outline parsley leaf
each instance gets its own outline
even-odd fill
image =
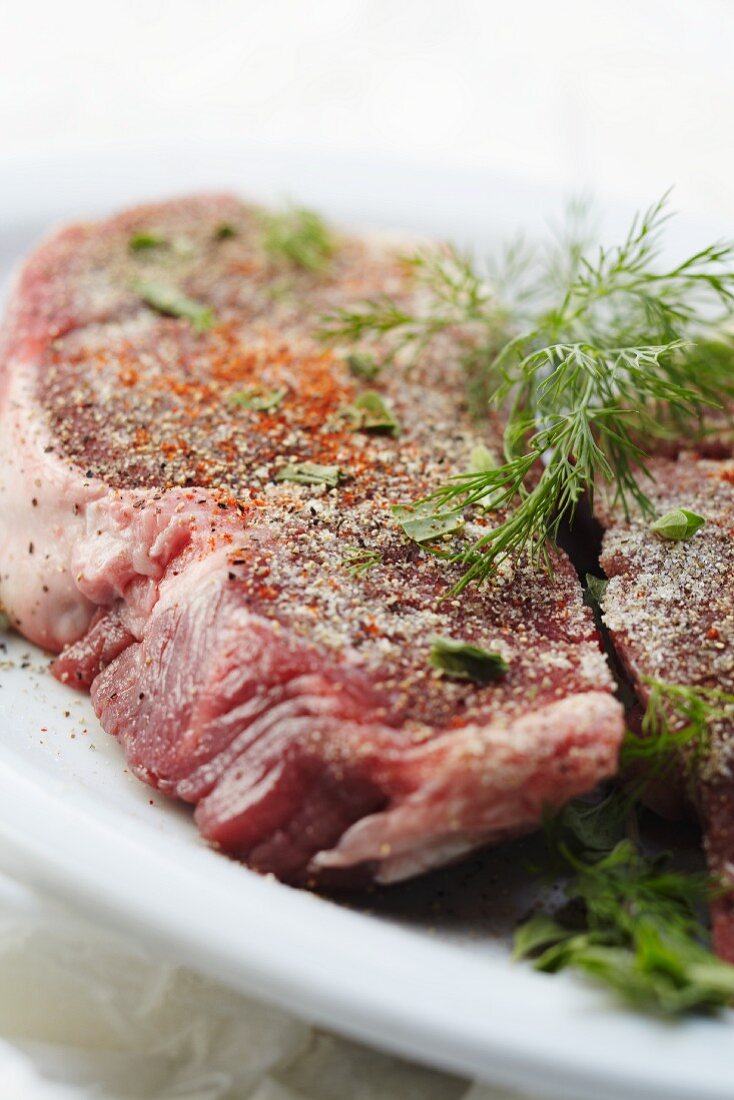
[[[285,263],[291,266],[316,273],[324,273],[335,251],[335,242],[324,220],[316,212],[303,208],[291,206],[282,211],[262,215],[262,241],[265,251],[271,259]]]
[[[345,411],[354,421],[357,428],[368,433],[396,436],[400,434],[400,426],[392,409],[380,394],[375,391],[366,391],[358,396],[354,401]]]
[[[230,223],[222,223],[214,230],[214,238],[218,241],[222,241],[234,238],[238,235],[237,231]]]
[[[213,309],[188,297],[170,284],[137,280],[133,284],[134,290],[146,304],[159,313],[189,320],[197,331],[202,332],[212,327],[216,321]]]
[[[463,515],[460,511],[443,513],[439,515],[418,506],[408,506],[394,505],[392,511],[407,537],[419,544],[434,542],[447,536],[461,531],[464,525]]]
[[[128,246],[133,252],[145,251],[166,245],[166,239],[158,234],[148,231],[140,231],[133,234],[129,239]]]
[[[346,356],[345,361],[350,373],[355,377],[367,380],[372,381],[380,374],[381,367],[372,355],[366,352],[355,352]]]
[[[660,517],[650,525],[650,529],[662,538],[672,541],[679,541],[686,540],[696,533],[705,523],[705,518],[686,509],[681,508],[673,510]]]
[[[275,482],[291,482],[299,484],[312,485],[323,484],[331,488],[336,488],[343,476],[339,466],[323,465],[305,462],[286,466],[278,471],[275,476]]]
[[[250,409],[259,412],[267,412],[276,409],[281,403],[287,392],[286,388],[280,388],[269,390],[253,387],[246,390],[236,392],[230,395],[230,404]]]
[[[486,683],[500,678],[507,673],[509,667],[506,660],[500,653],[487,650],[471,643],[437,636],[431,640],[429,659],[430,664],[444,675],[450,678]]]
[[[546,842],[553,866],[563,874],[567,906],[555,914],[537,913],[516,930],[515,957],[532,959],[536,968],[550,973],[569,967],[582,971],[613,990],[633,1007],[668,1015],[692,1011],[712,1012],[727,1006],[734,996],[734,968],[712,954],[702,914],[716,887],[708,875],[679,873],[671,868],[671,853],[645,854],[637,840],[640,799],[647,781],[661,776],[681,758],[690,774],[708,743],[713,722],[734,717],[734,696],[717,690],[645,680],[648,702],[640,733],[626,732],[621,758],[623,770],[644,762],[647,779],[634,781],[627,789],[616,789],[602,799],[577,799],[546,821]]]
[[[578,969],[608,986],[632,1006],[669,1015],[692,1010],[710,1011],[726,1007],[734,995],[734,968],[715,957],[709,949],[707,933],[700,920],[700,910],[711,893],[707,875],[682,875],[669,870],[669,856],[648,857],[640,853],[629,840],[621,840],[605,855],[595,861],[582,862],[566,849],[565,857],[572,876],[566,887],[567,898],[578,906],[555,920],[539,913],[519,929],[515,942],[515,958],[533,957],[535,968],[552,973],[567,967]]]

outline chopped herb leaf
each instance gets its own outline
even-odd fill
[[[625,838],[634,797],[630,792],[614,789],[603,798],[593,797],[578,798],[565,806],[555,818],[546,821],[546,836],[555,835],[556,844],[565,843],[573,850],[585,855],[610,852],[619,841]]]
[[[267,254],[274,260],[286,262],[295,267],[318,273],[324,272],[335,250],[335,243],[325,221],[316,213],[305,208],[290,207],[283,211],[262,216],[263,246]]]
[[[214,236],[216,240],[221,241],[233,238],[237,236],[237,231],[230,223],[222,223],[214,230]]]
[[[431,542],[460,531],[464,525],[464,520],[460,511],[439,514],[414,506],[394,506],[392,510],[407,537],[413,541],[419,543]]]
[[[331,488],[336,487],[343,476],[340,467],[307,463],[300,463],[287,466],[278,471],[274,478],[276,482],[292,482],[302,484],[324,484]]]
[[[696,533],[705,523],[705,518],[686,509],[681,508],[670,511],[651,524],[651,530],[664,539],[675,541],[686,540]]]
[[[563,926],[544,913],[536,913],[525,921],[517,929],[514,936],[512,957],[514,961],[530,958],[539,951],[568,937],[568,932]]]
[[[233,393],[229,399],[231,404],[259,412],[267,412],[276,409],[281,403],[287,392],[286,388],[267,390],[256,387]]]
[[[508,670],[508,663],[502,655],[469,643],[436,636],[431,641],[429,661],[432,666],[450,678],[486,683],[502,677]]]
[[[370,433],[397,436],[400,432],[400,426],[392,410],[379,393],[375,391],[367,391],[358,396],[346,411],[354,420],[358,429]]]
[[[166,284],[136,280],[133,285],[136,292],[146,304],[161,314],[187,319],[197,331],[203,331],[212,327],[215,322],[215,316],[211,308],[188,297],[174,287]]]
[[[381,365],[377,363],[373,355],[365,352],[355,352],[347,355],[345,361],[351,374],[356,377],[369,381],[373,381],[379,374],[381,370]]]
[[[147,231],[140,231],[132,235],[129,240],[128,245],[131,251],[145,251],[166,245],[166,239],[157,234]]]
[[[590,606],[597,608],[601,611],[606,590],[609,582],[608,579],[599,577],[592,574],[586,574],[586,593]]]

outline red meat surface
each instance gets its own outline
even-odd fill
[[[644,702],[647,692],[643,678],[734,693],[734,460],[705,458],[691,452],[683,452],[676,458],[655,458],[649,465],[655,481],[647,488],[659,514],[683,507],[705,517],[705,525],[690,539],[674,543],[657,537],[643,518],[629,522],[614,514],[604,517],[607,527],[601,560],[610,581],[604,597],[604,619],[616,651]],[[711,746],[697,762],[681,796],[693,800],[703,823],[707,856],[711,871],[726,884],[734,885],[734,722],[722,719],[711,731]],[[731,894],[724,893],[714,902],[712,914],[715,945],[718,953],[734,963],[734,904]],[[674,804],[673,791],[664,792],[668,805]]]
[[[207,196],[138,208],[108,221],[64,230],[39,247],[20,274],[1,337],[0,597],[18,631],[58,655],[53,667],[60,681],[89,690],[101,723],[119,742],[135,774],[161,791],[194,804],[197,823],[206,839],[253,867],[296,883],[403,878],[537,826],[543,814],[614,773],[623,721],[607,667],[571,564],[559,553],[553,579],[520,560],[508,560],[491,583],[456,596],[451,590],[461,572],[408,539],[392,511],[468,467],[473,447],[496,442],[469,414],[460,358],[440,346],[405,368],[394,363],[370,383],[359,379],[343,354],[325,346],[316,333],[322,312],[383,293],[405,297],[413,292],[394,247],[341,235],[327,271],[302,271],[267,253],[260,212],[229,197]],[[496,682],[480,684],[443,677],[428,661],[435,635],[478,644],[505,656],[510,671]],[[401,425],[399,434],[368,431],[348,407],[367,389],[378,391]],[[145,302],[151,285],[212,309],[211,327],[162,313]],[[338,485],[293,483],[287,468],[306,463],[339,468]],[[478,513],[466,534],[476,535],[494,517]],[[154,243],[134,248],[139,233]],[[448,535],[447,549],[466,536]]]

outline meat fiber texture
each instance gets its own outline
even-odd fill
[[[604,620],[617,654],[643,701],[648,696],[643,677],[672,683],[734,691],[734,459],[711,459],[686,450],[676,458],[654,458],[648,466],[655,480],[647,489],[659,515],[683,507],[705,517],[706,523],[690,540],[668,542],[651,533],[649,521],[639,518],[629,521],[614,512],[603,517],[606,526],[601,563],[610,580],[603,601]],[[710,751],[696,765],[681,794],[694,800],[703,822],[708,860],[713,873],[734,885],[734,724],[722,720],[713,728]],[[725,892],[712,906],[714,942],[718,953],[734,963],[734,899]],[[669,806],[676,791],[663,792]]]
[[[326,347],[316,332],[322,312],[383,293],[405,298],[412,293],[403,261],[388,244],[342,235],[326,272],[303,271],[267,254],[260,212],[231,198],[207,196],[140,208],[107,221],[65,229],[42,245],[22,270],[1,337],[3,428],[0,467],[0,597],[18,631],[59,656],[52,667],[59,680],[89,691],[103,727],[118,739],[135,775],[173,797],[191,802],[203,837],[250,866],[291,882],[322,884],[402,879],[537,826],[546,808],[557,807],[614,772],[623,723],[603,654],[571,565],[559,554],[552,579],[523,560],[508,560],[491,584],[454,596],[459,571],[407,539],[392,510],[469,467],[471,449],[494,441],[469,415],[459,354],[440,346],[405,370],[393,364],[374,381],[360,382],[343,354]],[[434,635],[476,643],[505,656],[510,670],[500,681],[483,685],[445,678],[428,663]],[[186,318],[163,316],[144,302],[152,285],[211,307],[215,323],[203,332]],[[350,404],[366,389],[377,390],[402,425],[398,434],[367,430]],[[340,468],[339,485],[294,483],[287,468],[306,463]],[[464,533],[475,537],[495,517],[480,513]],[[136,234],[147,234],[149,247],[133,247]]]

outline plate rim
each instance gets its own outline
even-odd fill
[[[374,944],[391,952],[403,981],[421,972],[406,970],[448,961],[465,984],[460,992],[423,981],[410,1002],[411,1019],[405,1019],[405,1003],[393,997],[383,959],[369,964],[341,943],[338,974],[325,977],[313,960],[296,958],[266,942],[275,927],[303,951],[319,951],[317,939],[303,940],[314,905],[321,906],[327,941],[334,927],[358,935],[365,917],[262,878],[216,855],[225,871],[215,876],[222,905],[234,870],[248,904],[236,910],[247,934],[234,959],[235,942],[204,943],[189,906],[201,859],[213,854],[199,844],[190,866],[176,867],[166,860],[176,854],[178,841],[152,842],[144,824],[131,820],[122,835],[99,817],[94,797],[82,788],[70,800],[68,778],[51,783],[0,744],[0,867],[44,892],[95,914],[98,918],[182,959],[194,955],[194,966],[255,997],[351,1037],[448,1070],[566,1100],[617,1100],[622,1093],[631,1100],[728,1100],[732,1091],[727,1077],[711,1073],[712,1037],[720,1032],[721,1059],[731,1041],[731,1016],[703,1028],[698,1020],[668,1026],[611,1008],[607,995],[564,976],[551,979],[491,958],[481,962],[447,943],[428,945],[418,933],[373,921]],[[134,171],[140,153],[131,149],[0,159],[0,177],[10,189],[0,228],[12,237],[12,210],[26,203],[22,224],[45,223],[49,214],[96,188],[105,188],[123,165],[134,175],[136,198],[143,186]],[[552,207],[559,189],[525,180],[518,195],[517,182],[476,169],[467,173],[367,157],[377,184],[368,206],[368,221],[392,189],[403,196],[411,179],[422,178],[412,228],[448,201],[446,189],[477,202],[479,190],[494,186],[510,207],[534,192]],[[321,176],[329,179],[322,205],[364,167],[365,159],[317,152],[240,146],[235,150],[207,147],[208,169],[259,166],[257,194],[268,180],[289,179],[304,164],[309,202]],[[618,1033],[611,1046],[629,1054],[636,1049],[635,1031],[657,1036],[662,1073],[637,1060],[630,1066],[611,1053],[603,1068],[591,1064],[573,1035],[558,1043],[558,1011],[566,1012],[568,1023],[588,1036]],[[45,207],[39,206],[39,189],[26,185],[41,164],[54,167],[61,184]],[[164,147],[161,178],[191,162],[192,148]],[[485,993],[491,975],[502,991],[502,1003],[494,1006]],[[164,896],[145,901],[150,883],[166,881]],[[472,1003],[463,1005],[463,1024],[452,1018],[458,994]],[[473,1024],[467,1008],[483,1013],[492,1029]],[[267,946],[265,962],[250,945],[251,935]],[[54,839],[68,838],[69,850],[47,843],[51,821]],[[484,995],[472,970],[487,967]],[[683,1049],[696,1074],[689,1076],[681,1062]],[[438,1007],[423,994],[444,993]],[[385,222],[400,224],[398,209]],[[196,907],[196,921],[204,920],[208,913]],[[111,860],[120,878],[108,876]],[[535,1028],[534,1041],[522,1037]],[[268,921],[257,911],[264,904]]]

